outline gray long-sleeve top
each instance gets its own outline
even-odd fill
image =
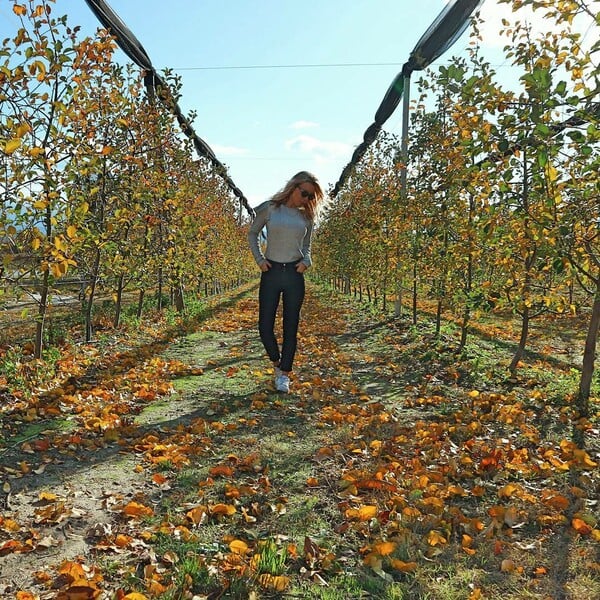
[[[267,201],[255,208],[256,217],[250,227],[248,235],[248,242],[255,260],[260,265],[265,259],[281,263],[302,262],[307,266],[311,266],[311,243],[313,224],[300,210],[283,205],[277,206],[270,201]],[[260,234],[265,225],[267,232],[267,245],[264,255],[261,249],[259,239]]]

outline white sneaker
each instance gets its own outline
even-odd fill
[[[289,393],[290,385],[290,380],[288,376],[280,372],[280,374],[276,377],[275,382],[275,386],[277,391],[285,393]]]

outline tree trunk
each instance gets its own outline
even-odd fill
[[[417,325],[417,264],[415,260],[413,263],[413,272],[412,307],[412,321],[413,325]]]
[[[468,328],[470,321],[470,308],[468,299],[466,304],[465,309],[463,313],[461,325],[461,335],[459,345],[459,350],[461,351],[465,348],[467,340],[468,332]]]
[[[37,359],[41,359],[43,350],[45,321],[48,310],[48,303],[50,288],[50,272],[47,267],[43,274],[37,317],[34,356]],[[49,201],[45,210],[44,221],[45,231],[47,240],[51,240],[53,226],[51,206]],[[46,199],[50,191],[45,185],[44,193]],[[46,183],[49,181],[49,175],[46,171]],[[44,170],[47,171],[47,166]]]
[[[586,338],[583,357],[582,370],[576,404],[579,412],[579,416],[586,418],[589,416],[589,400],[591,389],[592,379],[594,371],[597,338],[600,325],[600,277],[596,282],[596,292]]]
[[[438,298],[436,309],[435,333],[435,337],[439,337],[441,332],[441,322],[443,306],[443,302],[441,298]]]
[[[36,331],[34,353],[34,357],[41,360],[44,341],[44,327],[48,308],[49,286],[49,281],[50,275],[48,270],[46,270],[43,275],[42,283],[38,308],[38,313],[36,323]]]
[[[183,313],[185,309],[183,286],[180,280],[174,288],[174,304],[178,313]]]
[[[529,308],[526,306],[522,314],[522,323],[520,339],[517,349],[509,366],[509,370],[512,376],[516,373],[517,366],[524,353],[528,337],[530,319],[529,312]]]
[[[157,301],[157,310],[162,312],[163,306],[163,273],[162,268],[158,268],[158,278]]]
[[[122,310],[122,303],[124,283],[124,274],[121,274],[118,278],[117,283],[116,298],[115,313],[113,321],[113,327],[118,328],[120,324],[120,318]]]
[[[85,299],[85,342],[87,343],[91,342],[93,333],[92,328],[92,316],[93,304],[99,273],[100,262],[101,254],[99,249],[97,249],[94,259],[89,294],[86,294]]]
[[[139,291],[138,302],[138,306],[137,310],[136,315],[138,319],[142,317],[143,309],[143,305],[145,297],[145,291],[142,287]]]
[[[471,299],[473,275],[473,256],[472,252],[469,252],[466,279],[464,291],[465,291],[465,305],[462,318],[461,327],[461,336],[459,346],[459,350],[461,351],[465,348],[467,340],[468,330],[471,314]],[[471,227],[471,218],[469,227]]]

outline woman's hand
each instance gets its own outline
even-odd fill
[[[302,273],[306,271],[308,267],[307,266],[305,263],[301,262],[296,264],[296,270],[298,273]]]
[[[260,270],[263,272],[267,272],[271,267],[272,266],[270,262],[266,260],[260,264]]]

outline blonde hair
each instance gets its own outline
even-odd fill
[[[315,197],[307,203],[304,209],[307,218],[312,222],[317,218],[319,204],[323,201],[324,195],[323,190],[316,176],[307,171],[301,171],[292,177],[281,190],[272,196],[271,200],[276,206],[280,206],[286,203],[298,185],[305,183],[310,183],[314,186]]]

